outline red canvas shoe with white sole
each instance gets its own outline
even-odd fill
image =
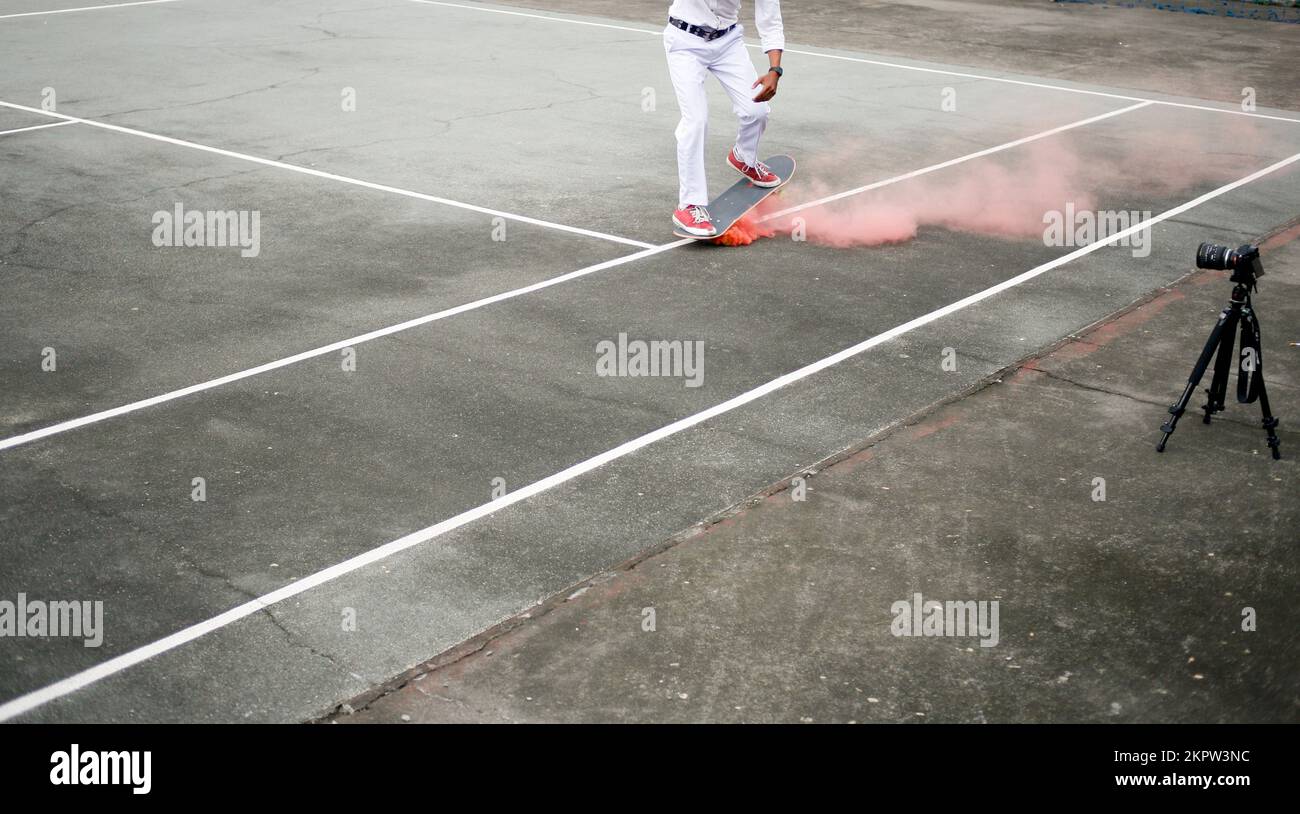
[[[687,204],[673,213],[672,219],[675,226],[684,233],[696,236],[707,237],[715,236],[717,231],[711,220],[706,208],[702,205]]]
[[[732,151],[728,154],[727,161],[730,166],[750,180],[756,187],[767,188],[777,187],[782,183],[782,179],[761,162],[757,162],[756,165],[748,165],[740,158],[734,146]]]

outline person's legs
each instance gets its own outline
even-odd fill
[[[736,30],[724,38],[723,46],[708,67],[725,89],[733,104],[733,109],[739,120],[739,127],[735,146],[741,160],[751,166],[758,164],[758,144],[767,124],[771,106],[766,102],[753,102],[753,96],[758,92],[753,86],[758,76],[743,40],[743,29],[738,25]]]
[[[664,42],[668,66],[681,115],[675,131],[679,177],[679,208],[689,205],[704,205],[709,202],[704,163],[704,152],[708,122],[707,101],[704,85],[707,68],[707,58],[702,58],[702,50],[692,40],[698,39],[669,25],[665,32]]]

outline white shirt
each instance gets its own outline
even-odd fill
[[[741,0],[673,0],[668,14],[689,23],[716,29],[724,29],[738,22]],[[780,8],[780,0],[754,0],[756,25],[764,52],[784,49],[783,23]]]

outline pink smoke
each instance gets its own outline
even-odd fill
[[[1009,237],[1027,237],[1042,234],[1044,211],[1062,208],[1066,200],[1074,200],[1077,208],[1092,208],[1093,195],[1072,182],[1077,175],[1078,158],[1060,142],[1039,142],[1024,146],[1022,154],[1000,162],[988,157],[825,205],[803,210],[781,219],[781,230],[787,232],[795,226],[794,218],[802,218],[809,241],[842,247],[903,242],[914,237],[919,227],[932,225],[954,230]],[[828,185],[815,179],[807,185],[808,198],[817,199],[832,193]]]
[[[1257,121],[1229,115],[1179,110],[1146,109],[1127,115],[1146,117],[1140,122],[1126,122],[1124,128],[1087,126],[858,195],[774,218],[764,224],[785,235],[800,227],[808,241],[837,247],[874,246],[909,241],[925,226],[1010,238],[1042,238],[1045,213],[1072,205],[1076,211],[1101,209],[1152,209],[1155,199],[1238,178],[1274,160],[1260,156],[1263,139]],[[846,189],[846,174],[833,163],[812,156],[783,198],[769,198],[758,212],[760,219],[791,207],[796,202],[816,200]],[[935,158],[959,155],[966,150],[949,149]]]

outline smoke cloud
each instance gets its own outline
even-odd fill
[[[813,168],[796,177],[782,196],[773,196],[714,242],[736,247],[777,234],[795,234],[810,242],[842,248],[894,244],[913,239],[926,226],[1013,239],[1043,239],[1045,213],[1063,211],[1069,203],[1075,211],[1156,209],[1161,202],[1176,203],[1197,192],[1240,177],[1274,160],[1260,154],[1264,136],[1255,120],[1226,115],[1145,109],[1142,131],[1125,128],[1121,137],[1112,128],[1098,133],[1087,126],[851,197],[776,218],[763,219],[796,203],[815,200],[844,190],[846,173],[833,160],[815,156],[802,163]],[[960,155],[964,150],[954,149],[933,155]],[[855,182],[868,183],[872,178],[855,178]]]

